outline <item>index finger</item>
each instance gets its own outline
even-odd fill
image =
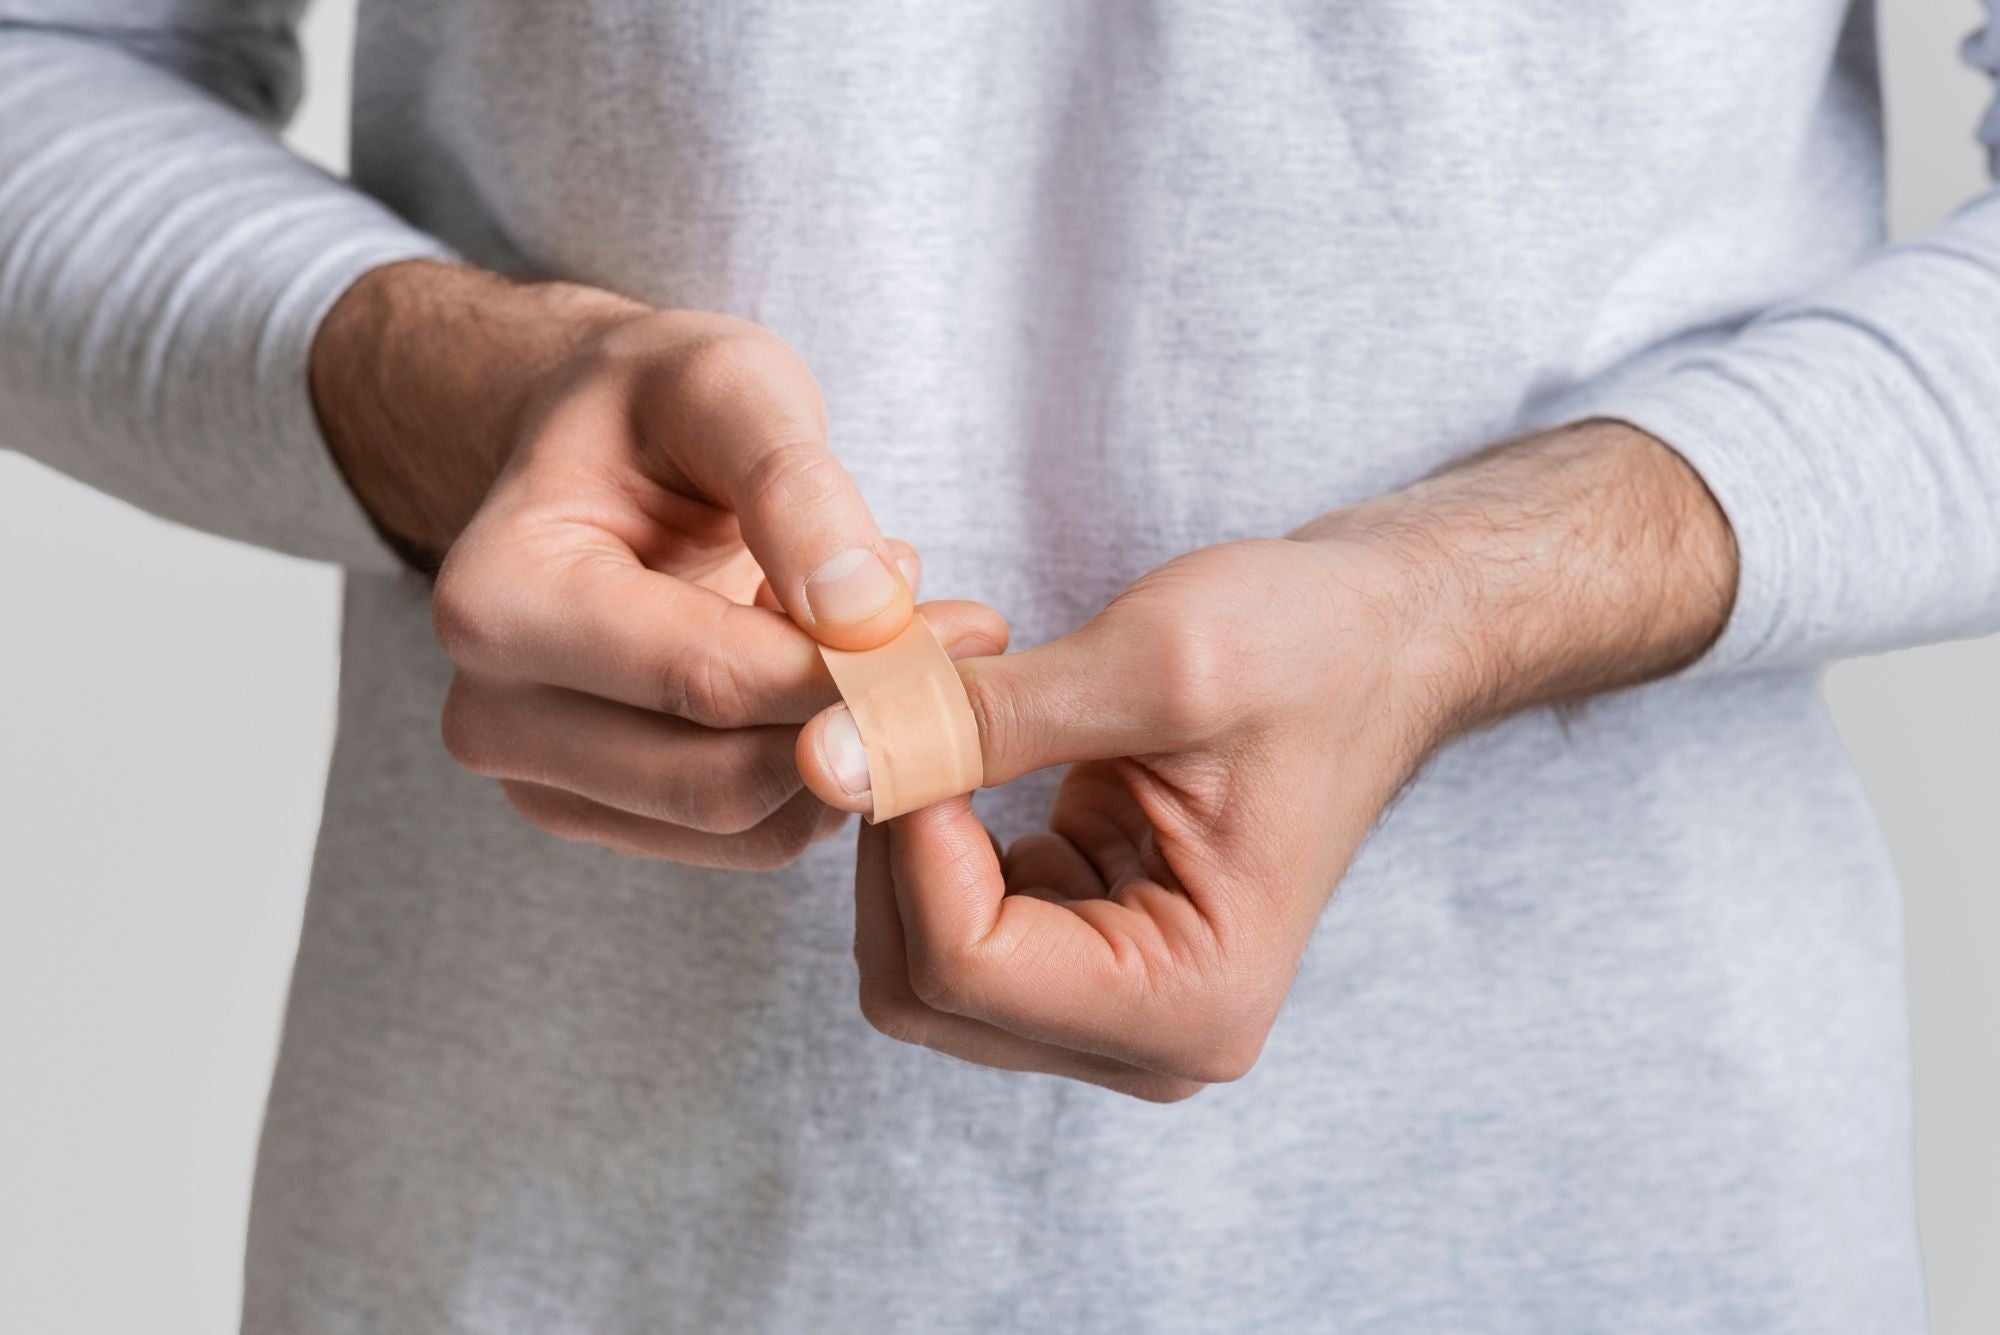
[[[453,551],[440,575],[432,603],[436,635],[456,664],[484,675],[560,687],[721,728],[804,722],[839,697],[816,644],[781,613],[762,605],[742,605],[714,590],[650,569],[618,540],[580,520],[542,528],[532,542],[502,529],[475,526]],[[990,654],[1004,648],[1007,628],[994,612],[977,604],[945,601],[925,604],[921,611],[949,651]]]
[[[459,666],[496,677],[559,686],[720,728],[803,721],[837,696],[812,640],[786,617],[765,607],[741,605],[717,592],[650,569],[601,534],[580,534],[577,542],[524,544],[494,539],[475,529],[449,556],[433,597],[433,620],[438,640]]]

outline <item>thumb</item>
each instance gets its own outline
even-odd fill
[[[643,434],[664,444],[666,456],[703,498],[734,513],[744,542],[767,578],[772,599],[822,645],[860,651],[885,643],[904,628],[913,610],[912,593],[853,479],[827,446],[825,413],[810,373],[794,351],[770,333],[732,322],[727,331],[689,340],[670,360],[672,371],[658,393],[642,392]]]
[[[898,539],[891,538],[886,540],[887,549],[912,596],[916,596],[921,588],[922,564],[920,554],[908,543]],[[769,579],[765,577],[759,584],[753,599],[753,605],[786,615],[786,610],[772,589]]]
[[[724,487],[750,552],[766,574],[771,593],[792,619],[823,645],[857,651],[881,645],[903,629],[913,609],[913,594],[899,563],[897,547],[884,539],[848,473],[822,444],[795,443],[760,454],[745,452],[724,475]]]

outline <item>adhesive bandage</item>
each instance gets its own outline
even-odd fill
[[[922,616],[912,616],[906,628],[882,647],[853,653],[821,646],[820,653],[855,722],[867,758],[873,802],[870,822],[878,822],[980,787],[983,775],[978,730],[962,681],[934,632]]]

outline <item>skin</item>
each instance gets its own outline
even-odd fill
[[[432,611],[438,641],[457,666],[440,722],[448,751],[470,770],[496,779],[523,818],[552,834],[641,856],[715,867],[782,867],[847,821],[805,789],[793,762],[798,726],[838,697],[814,647],[872,648],[906,625],[921,567],[912,548],[886,540],[827,446],[825,415],[812,376],[782,340],[746,322],[694,312],[656,312],[602,292],[564,284],[519,284],[454,266],[417,262],[374,270],[341,298],[317,334],[311,369],[313,397],[333,455],[386,536],[418,566],[439,568]],[[924,610],[951,652],[993,654],[1006,648],[1005,623],[974,603],[931,603]],[[829,563],[850,576],[857,557],[877,570],[883,595],[846,608],[818,593],[814,574]]]
[[[1000,849],[960,798],[861,831],[856,868],[856,952],[863,1014],[885,1034],[988,1066],[1060,1074],[1162,1102],[1241,1076],[1255,1063],[1325,902],[1383,810],[1441,744],[1501,717],[1663,677],[1695,660],[1727,623],[1738,571],[1728,523],[1696,475],[1665,445],[1622,423],[1590,421],[1496,447],[1401,492],[1325,516],[1290,535],[1193,551],[1142,577],[1072,635],[1010,656],[998,615],[970,603],[922,608],[953,652],[978,722],[986,784],[1067,765],[1047,828]],[[573,288],[428,286],[493,280],[414,264],[377,272],[334,310],[315,355],[315,391],[336,457],[386,530],[408,548],[450,550],[436,593],[439,636],[460,667],[444,726],[454,755],[502,781],[525,816],[553,832],[643,855],[720,865],[775,865],[870,804],[843,718],[812,641],[864,648],[895,633],[907,601],[847,625],[814,618],[802,579],[831,553],[863,544],[915,569],[911,552],[885,544],[830,454],[809,376],[771,336],[716,317],[649,313]],[[450,324],[468,312],[485,356],[451,357]],[[413,467],[408,440],[423,440],[454,462]],[[399,391],[404,425],[387,425],[379,405]]]
[[[997,849],[961,798],[862,831],[855,889],[862,1010],[883,1033],[987,1065],[1068,1075],[1149,1099],[1173,1100],[1245,1074],[1257,1060],[1321,910],[1382,810],[1444,741],[1507,714],[1640,682],[1689,663],[1720,633],[1734,593],[1734,543],[1713,502],[1679,457],[1630,427],[1598,422],[1511,445],[1398,495],[1327,517],[1285,540],[1238,542],[1190,553],[1142,577],[1076,633],[1013,656],[972,658],[958,664],[980,730],[987,784],[1067,763],[1047,829]],[[801,735],[800,760],[809,785],[834,805],[850,805],[825,754],[831,709]]]

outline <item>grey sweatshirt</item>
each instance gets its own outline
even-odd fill
[[[351,188],[300,163],[268,136],[294,98],[293,4],[274,0],[0,0],[0,441],[173,519],[349,565],[339,740],[254,1196],[244,1325],[251,1331],[1907,1331],[1920,1326],[1897,888],[1816,686],[1827,658],[2000,626],[2000,192],[1910,244],[1880,248],[1880,136],[1869,15],[1838,0],[1175,2],[381,1],[363,6]],[[1742,590],[1722,641],[1687,674],[1557,716],[1533,712],[1453,744],[1386,818],[1336,893],[1258,1068],[1181,1106],[1146,1106],[1088,1086],[964,1067],[875,1035],[856,1011],[847,840],[769,876],[639,863],[540,836],[441,751],[436,720],[450,670],[427,632],[427,586],[385,551],[325,456],[303,384],[315,322],[353,277],[387,259],[441,253],[759,320],[798,346],[825,387],[835,442],[886,529],[923,549],[927,594],[988,600],[1032,643],[1071,628],[1139,572],[1200,544],[1282,532],[1315,514],[1401,485],[1507,433],[1595,413],[1631,419],[1681,450],[1721,499],[1742,548]],[[1045,775],[981,798],[1006,836],[1042,818]],[[1995,29],[1967,52],[2000,66]]]

